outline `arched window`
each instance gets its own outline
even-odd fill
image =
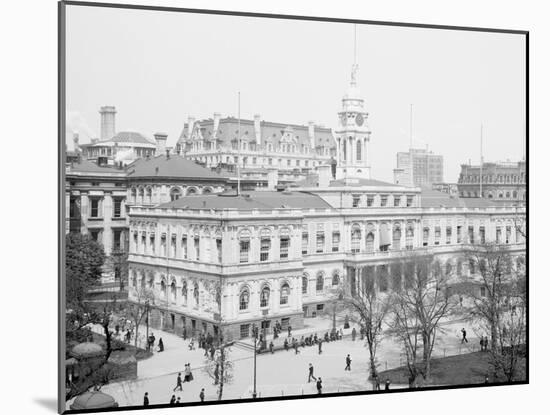
[[[475,273],[475,261],[474,259],[470,259],[469,262],[469,269],[470,275],[476,274]]]
[[[518,195],[517,191],[513,191],[513,198],[516,199],[517,199],[517,195]]]
[[[195,307],[198,307],[199,305],[199,288],[198,283],[195,283],[194,286],[193,294],[195,305]]]
[[[332,286],[338,286],[340,283],[340,278],[337,270],[333,273],[332,280]]]
[[[406,249],[411,249],[413,248],[414,232],[414,228],[412,224],[409,224],[406,231]]]
[[[361,154],[362,148],[362,144],[361,140],[357,140],[356,145],[356,157],[357,161],[361,161],[362,157],[362,152]]]
[[[153,273],[149,275],[148,283],[148,287],[149,289],[153,289],[154,279]]]
[[[131,201],[132,203],[136,203],[137,192],[136,188],[131,188]]]
[[[202,193],[205,194],[210,194],[212,193],[212,189],[208,187],[204,188]]]
[[[166,295],[166,284],[164,280],[161,280],[160,289],[162,298],[163,296],[163,299]]]
[[[151,187],[147,187],[146,190],[146,202],[147,204],[151,204],[152,202],[152,189]]]
[[[182,285],[182,288],[181,293],[183,301],[183,305],[186,306],[187,304],[188,292],[187,283],[185,280]]]
[[[288,302],[290,294],[290,288],[288,283],[284,283],[281,287],[280,296],[280,304],[283,305],[288,304]]]
[[[138,192],[139,198],[139,203],[143,203],[144,201],[144,189],[141,187],[140,187]]]
[[[239,309],[242,310],[246,310],[248,309],[250,296],[248,289],[244,288],[241,292],[239,296]]]
[[[269,304],[270,290],[268,286],[264,286],[261,291],[260,298],[260,307],[267,307]]]
[[[352,227],[351,234],[351,251],[352,253],[359,252],[360,250],[361,231],[359,225],[355,225]]]
[[[428,227],[424,227],[423,232],[423,246],[427,246],[428,245],[429,237],[429,229]]]
[[[188,187],[186,194],[189,195],[193,195],[197,193],[197,189],[193,187],[189,188]]]
[[[170,288],[170,294],[171,300],[172,302],[176,302],[176,285],[175,281],[172,281]]]
[[[302,293],[305,294],[307,293],[308,289],[308,277],[309,276],[306,275],[302,276]]]
[[[181,190],[178,188],[172,188],[170,191],[170,197],[171,201],[174,201],[179,199],[182,195]]]
[[[393,249],[396,250],[400,250],[401,248],[400,244],[401,238],[401,230],[398,224],[394,228],[392,237],[392,241]]]
[[[316,281],[316,291],[318,292],[323,291],[324,285],[324,276],[322,272],[320,272],[317,274]]]
[[[374,250],[374,235],[372,232],[368,232],[366,236],[366,251],[369,252],[373,252]]]

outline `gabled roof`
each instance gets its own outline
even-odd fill
[[[502,205],[492,199],[484,198],[464,198],[452,197],[446,193],[434,190],[423,188],[421,192],[421,207],[430,208],[432,207],[437,208],[442,207],[449,208],[447,207],[468,208],[483,208],[499,206]]]
[[[270,210],[283,208],[298,209],[326,209],[332,207],[319,196],[305,192],[287,192],[257,191],[243,192],[238,197],[233,190],[226,193],[211,195],[195,195],[182,197],[175,201],[157,206],[159,208],[211,209],[218,210],[230,209],[243,210],[250,210],[254,209],[263,210]]]
[[[72,162],[68,170],[68,174],[73,173],[80,173],[78,172],[87,173],[107,173],[111,174],[114,173],[118,173],[121,175],[125,175],[125,171],[117,168],[113,166],[99,166],[95,163],[91,161],[84,159],[80,159],[82,160]]]
[[[95,146],[112,146],[115,144],[119,144],[139,146],[140,145],[147,147],[156,147],[156,144],[148,139],[139,132],[125,131],[121,131],[111,138],[106,140],[95,142],[97,143],[83,144],[82,146],[92,147]]]
[[[179,155],[171,155],[168,159],[164,154],[147,159],[137,159],[127,167],[128,178],[144,178],[149,177],[203,179],[209,179],[207,180],[218,179],[221,183],[226,180],[218,174],[187,159]]]

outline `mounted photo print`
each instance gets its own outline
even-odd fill
[[[528,169],[527,90],[528,32],[499,29],[456,27],[332,18],[73,2],[59,2],[59,148],[60,154],[59,411],[66,413],[315,398],[528,383]]]

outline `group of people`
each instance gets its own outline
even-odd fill
[[[153,332],[151,332],[147,339],[147,346],[148,350],[154,350],[155,343],[156,339]],[[162,338],[159,338],[157,352],[163,352],[164,350],[164,346]]]
[[[279,320],[276,320],[274,324],[273,331],[273,338],[276,339],[278,338],[283,329],[281,324]],[[291,325],[288,325],[287,328],[288,337],[291,337],[292,329]]]
[[[316,345],[318,346],[318,353],[321,354],[322,352],[322,342],[329,342],[338,340],[342,340],[343,336],[343,329],[337,330],[333,329],[330,333],[326,332],[323,336],[317,336],[317,333],[308,335],[307,337],[302,336],[299,342],[294,336],[289,343],[289,339],[285,339],[283,344],[285,351],[289,351],[291,347],[295,350],[295,354],[299,354],[299,347],[313,346]],[[272,343],[270,343],[270,350],[273,354],[272,347]]]
[[[177,405],[181,404],[181,400],[180,396],[176,397],[173,393],[169,402],[170,405]],[[144,395],[143,402],[143,406],[149,406],[150,403],[149,398],[148,392],[145,392]],[[202,388],[199,394],[199,398],[201,402],[204,402],[205,397],[205,393],[204,388]]]
[[[488,351],[488,337],[486,336],[481,336],[480,339],[479,344],[480,342],[480,350],[483,351]]]

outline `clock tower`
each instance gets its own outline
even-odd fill
[[[368,114],[365,110],[364,105],[364,101],[360,95],[360,91],[357,85],[357,75],[358,65],[354,63],[352,67],[350,85],[347,92],[342,100],[342,109],[338,114],[338,126],[335,132],[335,137],[337,145],[337,164],[336,179],[349,178],[357,178],[370,179],[370,167],[368,161],[368,145],[371,133],[367,123]]]

